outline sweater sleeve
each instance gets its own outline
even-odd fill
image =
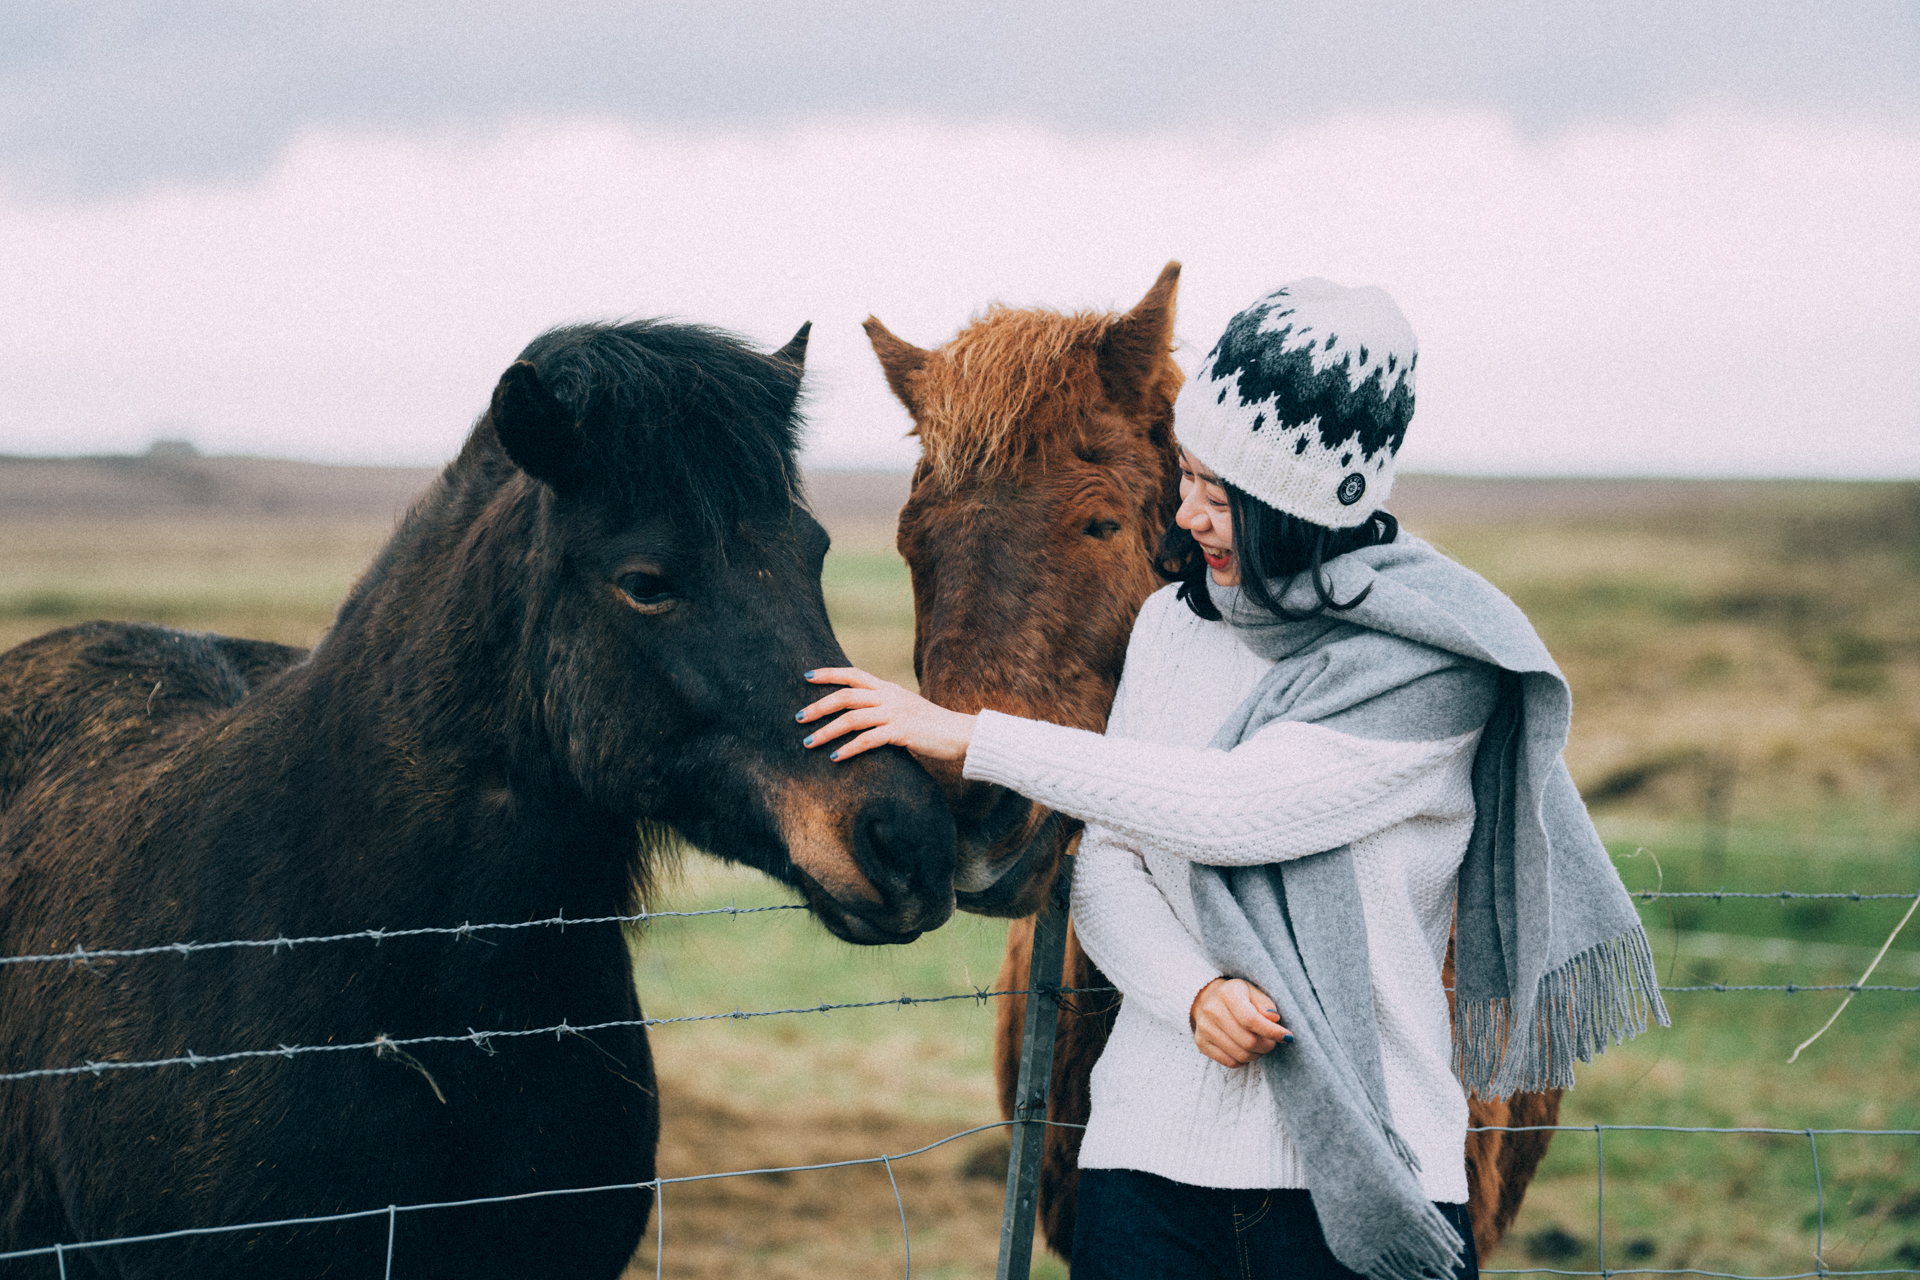
[[[1087,828],[1076,862],[1072,892],[1073,928],[1085,952],[1128,1000],[1138,1002],[1158,1020],[1186,1027],[1194,995],[1220,972],[1176,916],[1161,887],[1138,852],[1125,846],[1109,831],[1096,826]]]
[[[1085,952],[1126,998],[1136,1002],[1158,1019],[1184,1027],[1195,993],[1220,973],[1182,923],[1138,851],[1125,845],[1109,830],[1093,824],[1084,833],[1076,859],[1071,905],[1073,927]],[[1129,648],[1106,733],[1127,738],[1138,714],[1136,703],[1141,678],[1151,679],[1137,639]]]
[[[1313,724],[1283,721],[1269,724],[1230,751],[1181,748],[1103,735],[983,710],[962,767],[966,779],[997,783],[1073,817],[1109,828],[1123,841],[1154,845],[1205,865],[1254,865],[1310,855],[1347,844],[1443,806],[1453,790],[1450,765],[1476,745],[1479,731],[1431,742],[1396,742],[1359,738]]]

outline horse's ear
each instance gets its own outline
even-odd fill
[[[512,461],[528,474],[560,489],[576,476],[580,439],[570,412],[540,380],[532,363],[518,360],[504,372],[493,394],[491,415],[497,438]]]
[[[1169,261],[1143,299],[1110,327],[1102,341],[1099,356],[1099,367],[1103,385],[1109,398],[1121,405],[1132,406],[1154,382],[1157,368],[1171,350],[1180,262]]]
[[[895,337],[876,317],[870,315],[863,323],[863,327],[881,364],[890,388],[911,414],[918,414],[909,383],[910,375],[922,369],[931,353]]]
[[[774,358],[803,369],[811,328],[811,321],[803,323],[789,342],[772,354]]]

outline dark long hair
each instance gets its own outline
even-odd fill
[[[1371,586],[1345,602],[1334,599],[1324,573],[1325,563],[1352,550],[1395,542],[1399,529],[1398,520],[1386,510],[1376,510],[1357,527],[1332,529],[1276,509],[1223,479],[1219,482],[1227,494],[1241,587],[1253,604],[1285,620],[1304,620],[1325,612],[1350,610],[1366,598]],[[1181,583],[1177,594],[1199,617],[1213,622],[1222,618],[1208,591],[1209,573],[1198,544],[1190,532],[1171,522],[1161,540],[1155,567],[1163,578]],[[1279,599],[1297,576],[1308,573],[1319,602],[1302,613],[1282,608]]]

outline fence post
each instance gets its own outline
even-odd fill
[[[1037,916],[1031,948],[1021,1054],[1015,1101],[1003,1223],[996,1280],[1026,1280],[1029,1275],[1060,999],[1074,856],[1063,855],[1046,904]]]

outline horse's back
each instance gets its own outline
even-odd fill
[[[306,650],[283,645],[130,622],[90,622],[41,635],[0,655],[0,815],[41,787],[80,769],[121,771],[150,759],[207,717],[236,706],[257,688],[304,657]]]

